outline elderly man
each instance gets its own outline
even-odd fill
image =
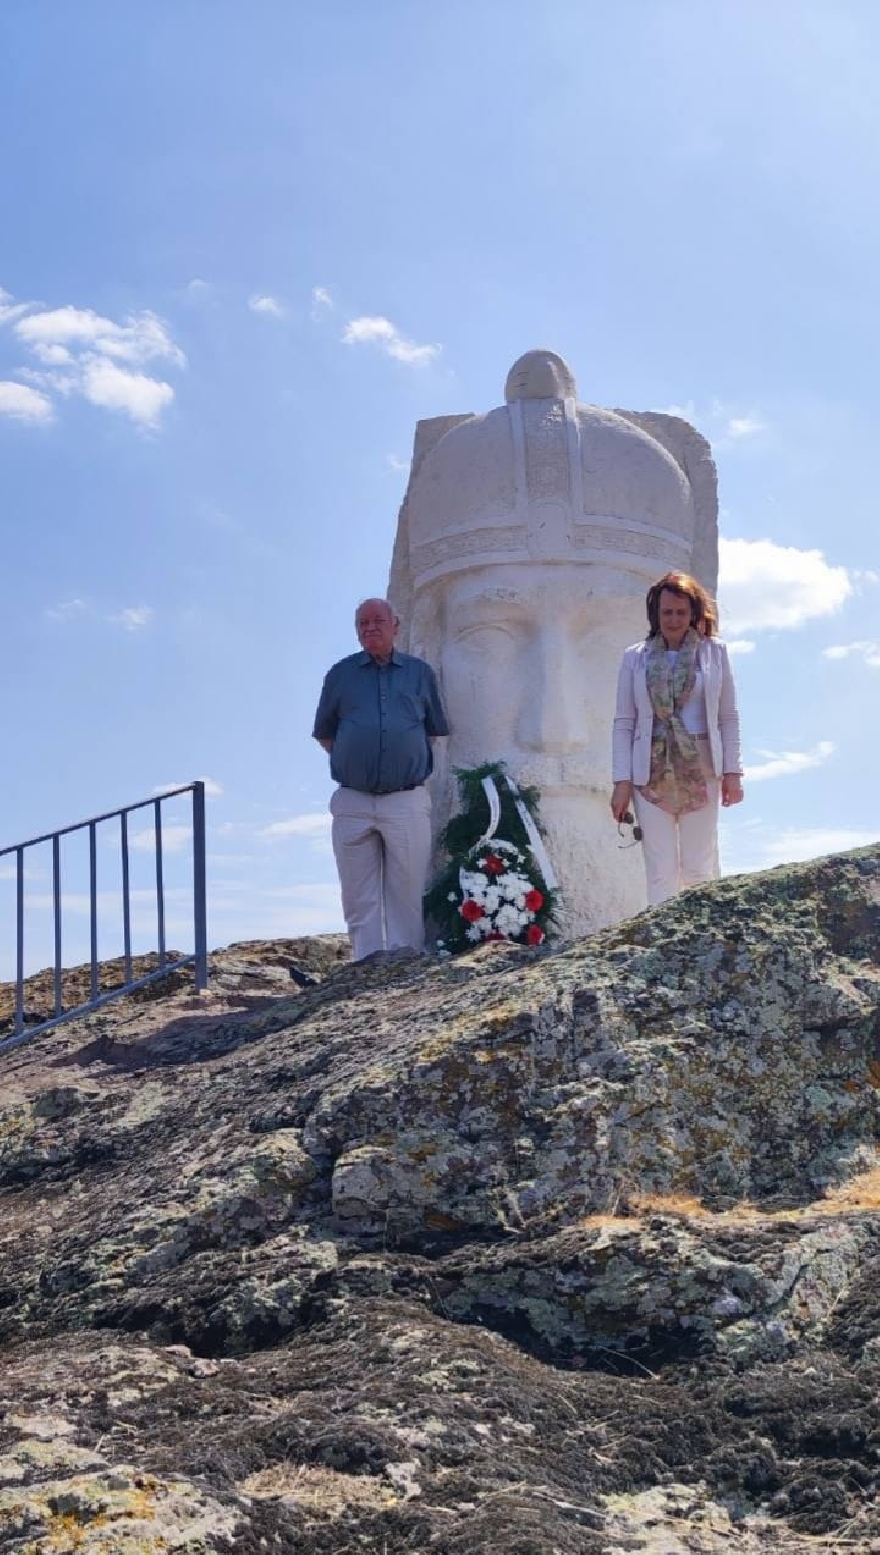
[[[430,796],[425,784],[433,765],[431,741],[449,732],[434,673],[424,660],[395,650],[398,621],[386,599],[367,599],[358,606],[354,622],[362,651],[336,662],[325,677],[312,735],[331,756],[331,774],[339,786],[331,798],[332,839],[341,888],[343,910],[355,961],[380,950],[405,947],[424,948],[423,896],[431,852]]]

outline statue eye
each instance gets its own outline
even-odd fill
[[[480,622],[460,627],[456,634],[457,640],[473,647],[483,646],[497,648],[506,643],[513,643],[514,635],[508,623],[496,622]]]

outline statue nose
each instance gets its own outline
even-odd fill
[[[555,633],[538,647],[530,657],[530,677],[522,692],[519,738],[523,747],[556,755],[562,755],[584,749],[588,739],[587,717],[583,694],[584,666]]]

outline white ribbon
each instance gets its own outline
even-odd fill
[[[532,816],[526,806],[513,779],[504,773],[504,779],[511,794],[528,839],[530,849],[548,889],[556,889],[558,883],[542,839]],[[498,825],[501,811],[500,800],[494,778],[488,775],[481,781],[489,804],[490,814],[489,826],[479,841],[478,846],[491,841]]]
[[[494,835],[500,819],[500,801],[494,777],[488,776],[483,778],[482,785],[489,805],[490,815],[488,828],[479,840],[478,846],[484,843],[488,843]]]

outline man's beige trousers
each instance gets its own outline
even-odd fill
[[[332,840],[341,889],[343,911],[355,961],[379,950],[408,946],[421,950],[424,946],[423,899],[431,853],[430,797],[425,787],[375,796],[340,786],[331,798]]]

